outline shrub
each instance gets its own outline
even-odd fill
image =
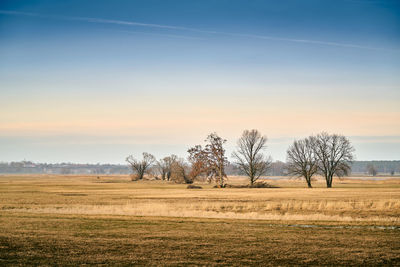
[[[193,182],[193,180],[189,178],[186,174],[185,168],[184,164],[178,161],[175,162],[171,164],[171,169],[170,180],[175,182],[177,183],[181,183],[192,184]]]
[[[255,183],[251,186],[248,187],[255,188],[277,188],[277,186],[274,186],[269,184],[265,182],[259,182]]]
[[[200,186],[195,185],[191,184],[190,183],[187,187],[187,189],[202,189],[202,187]]]
[[[131,181],[138,181],[140,177],[138,177],[140,176],[136,174],[132,174],[130,175]]]
[[[277,188],[279,187],[275,186],[269,184],[265,182],[258,182],[251,185],[232,185],[228,184],[227,183],[226,188]]]

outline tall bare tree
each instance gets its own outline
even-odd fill
[[[126,158],[126,160],[130,165],[134,174],[136,174],[136,179],[138,180],[142,180],[144,176],[144,175],[148,170],[150,166],[154,163],[155,159],[155,157],[149,153],[143,152],[143,159],[139,160],[130,155]]]
[[[311,182],[312,176],[317,173],[318,169],[318,161],[314,151],[313,138],[309,137],[304,139],[296,141],[291,145],[287,151],[287,165],[286,167],[289,175],[293,175],[301,177],[304,177],[306,181],[309,188],[312,188]]]
[[[262,175],[263,175],[270,169],[271,165],[271,159],[263,154],[263,152],[266,148],[267,136],[262,136],[259,131],[254,129],[252,130],[245,130],[242,135],[237,142],[237,150],[232,153],[232,156],[235,160],[236,165],[238,166],[241,171],[249,177],[251,187]]]
[[[354,158],[353,153],[355,150],[348,139],[344,136],[335,134],[330,134],[323,132],[314,137],[312,137],[315,155],[317,156],[318,162],[318,168],[326,180],[327,187],[330,188],[332,187],[333,176],[341,177],[347,175],[351,169],[351,164]]]

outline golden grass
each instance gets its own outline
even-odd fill
[[[332,189],[325,189],[323,181],[317,181],[313,189],[305,188],[305,183],[297,180],[271,180],[267,182],[281,188],[236,188],[216,189],[207,184],[201,184],[203,189],[191,190],[182,185],[156,181],[131,182],[127,176],[84,176],[24,175],[10,176],[2,175],[0,179],[0,265],[25,266],[56,266],[100,265],[125,266],[161,265],[174,266],[190,265],[259,266],[327,265],[332,266],[385,265],[394,266],[400,264],[400,180],[381,181],[337,180]],[[239,178],[231,178],[229,183],[242,184],[247,181]]]
[[[313,189],[304,188],[305,182],[296,180],[273,180],[267,181],[281,188],[264,188],[260,189],[248,188],[214,189],[212,185],[202,184],[205,189],[197,190],[188,190],[185,185],[174,184],[158,181],[152,181],[130,182],[127,176],[104,176],[99,179],[95,176],[22,176],[0,176],[0,212],[22,212],[59,214],[159,216],[243,219],[294,221],[313,221],[376,222],[395,224],[400,224],[400,180],[368,181],[346,179],[336,181],[336,188],[329,189],[323,188],[323,181],[317,181]],[[230,183],[241,184],[247,181],[241,178],[231,178]]]
[[[0,265],[25,266],[67,266],[90,265],[123,266],[142,266],[147,265],[176,266],[189,265],[214,266],[218,265],[229,266],[336,266],[340,265],[351,266],[365,265],[370,266],[384,265],[397,266],[400,262],[400,254],[399,229],[362,226],[343,226],[317,225],[315,227],[302,227],[298,225],[277,224],[256,220],[210,219],[200,218],[137,217],[109,215],[82,215],[15,213],[5,213],[0,218]]]

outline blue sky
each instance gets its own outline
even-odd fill
[[[0,1],[0,161],[29,159],[34,161],[105,162],[123,163],[127,154],[139,155],[143,151],[149,151],[159,157],[172,153],[185,157],[187,148],[202,141],[208,133],[215,131],[228,140],[228,152],[233,151],[236,140],[244,129],[258,129],[270,138],[268,152],[275,159],[284,160],[287,147],[294,139],[323,131],[345,134],[352,140],[359,160],[400,159],[400,2],[388,0],[287,1],[82,1]]]

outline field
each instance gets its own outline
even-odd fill
[[[217,189],[207,184],[200,184],[204,189],[188,189],[183,185],[159,181],[130,182],[127,176],[98,176],[4,175],[0,178],[0,265],[69,265],[92,264],[121,265],[292,265],[400,265],[400,179],[369,181],[354,179],[335,180],[332,189],[325,189],[323,181],[317,181],[312,189],[305,188],[305,182],[294,180],[267,180],[274,188],[233,188]],[[229,184],[242,184],[247,181],[240,178],[230,178]]]

